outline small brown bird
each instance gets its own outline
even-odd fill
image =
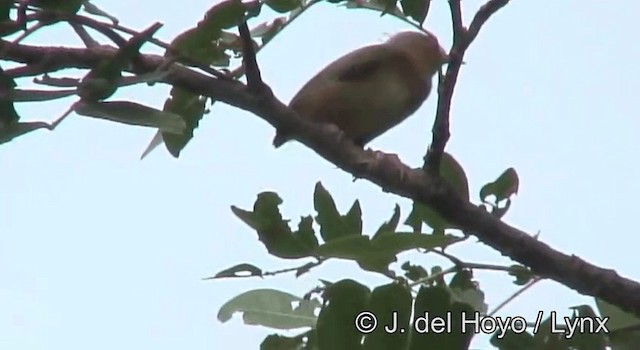
[[[358,49],[334,61],[307,82],[293,98],[289,106],[302,117],[318,122],[334,124],[358,145],[363,146],[404,120],[416,111],[428,97],[432,89],[432,78],[448,60],[448,56],[433,34],[408,31],[396,34],[382,44],[372,45]],[[278,130],[273,141],[275,148],[279,147],[290,139],[285,130]]]

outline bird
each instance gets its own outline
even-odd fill
[[[433,77],[449,59],[447,52],[439,43],[436,36],[425,30],[424,32],[410,31],[399,32],[382,43],[362,47],[339,58],[328,65],[309,80],[290,101],[289,107],[301,117],[316,122],[333,124],[358,146],[362,147],[409,117],[421,106],[431,93]],[[278,148],[292,139],[288,130],[278,129],[273,140],[273,147]]]

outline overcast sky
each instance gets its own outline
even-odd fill
[[[156,131],[121,125],[73,115],[54,132],[39,131],[0,147],[3,183],[0,202],[0,348],[17,350],[208,349],[255,349],[270,330],[244,325],[238,316],[223,325],[215,319],[219,307],[235,295],[256,288],[275,288],[301,295],[316,286],[319,278],[335,281],[349,276],[376,286],[388,280],[361,271],[351,262],[332,262],[298,279],[288,275],[275,278],[210,281],[200,280],[237,263],[248,262],[272,271],[292,264],[269,256],[255,234],[231,214],[230,204],[249,209],[259,191],[276,190],[284,200],[283,212],[296,223],[300,216],[311,214],[313,185],[319,180],[333,193],[341,210],[346,210],[356,198],[362,201],[365,229],[370,232],[390,216],[396,202],[407,215],[410,201],[384,192],[366,181],[351,182],[353,178],[295,142],[275,151],[270,144],[275,130],[257,117],[216,102],[178,161],[160,147],[142,162],[138,158]],[[610,2],[590,0],[538,1],[514,0],[487,23],[470,49],[453,99],[450,151],[466,169],[475,201],[481,185],[495,179],[505,168],[514,167],[520,175],[521,188],[505,221],[531,233],[540,232],[540,239],[555,248],[639,280],[637,227],[640,167],[637,160],[640,100],[640,50],[636,42],[638,1]],[[277,37],[258,57],[264,79],[286,103],[307,79],[332,60],[357,47],[384,40],[387,34],[410,28],[402,22],[367,11],[352,11],[328,3],[312,8]],[[123,25],[142,30],[157,20],[165,24],[157,36],[166,41],[197,23],[213,2],[201,0],[182,2],[95,0],[95,4],[119,18]],[[371,147],[399,154],[404,162],[418,167],[430,138],[435,102],[432,98],[409,120],[371,143]],[[569,314],[569,307],[593,301],[554,282],[542,282],[503,309],[499,315],[533,317],[539,311]],[[502,272],[476,273],[491,309],[517,290]],[[129,99],[161,109],[168,92],[167,86],[123,88],[113,99]],[[500,264],[511,264],[495,250],[472,240],[453,251],[466,261]],[[74,99],[18,106],[25,120],[53,120],[63,113]],[[43,29],[26,42],[43,45],[80,45],[71,30],[62,24]],[[426,25],[449,48],[450,24],[445,0],[435,0]],[[464,7],[466,24],[482,1],[478,0],[465,0]],[[415,255],[413,261],[429,267],[442,261]],[[477,337],[474,346],[487,348],[486,337]],[[144,52],[163,52],[148,43]]]

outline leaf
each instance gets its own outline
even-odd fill
[[[607,350],[607,339],[606,335],[610,333],[608,329],[600,329],[598,320],[600,319],[589,305],[572,306],[573,314],[569,321],[570,324],[575,324],[585,326],[582,330],[575,331],[574,333],[566,342],[569,347],[582,350]]]
[[[419,265],[413,265],[408,262],[406,262],[401,265],[401,269],[405,272],[404,276],[408,279],[414,282],[428,277],[429,275],[426,269]]]
[[[298,8],[302,6],[302,0],[265,0],[265,4],[273,10],[279,13],[286,13]]]
[[[270,254],[281,258],[290,259],[294,259],[315,255],[318,246],[318,242],[312,226],[313,222],[312,217],[306,217],[302,218],[296,232],[292,232],[287,221],[283,220],[278,207],[283,202],[275,192],[263,192],[259,194],[252,211],[244,210],[234,206],[231,207],[233,213],[239,218],[256,231],[260,240],[265,246]]]
[[[470,270],[461,270],[454,275],[449,285],[452,299],[469,305],[476,311],[486,315],[489,306],[485,303],[485,296],[482,290],[480,290],[476,282],[472,278],[472,274]]]
[[[434,230],[434,233],[441,234],[447,229],[457,228],[454,225],[448,222],[443,218],[433,209],[419,202],[414,201],[412,210],[404,223],[411,227],[416,232],[421,232],[423,224],[426,224]],[[453,156],[444,151],[442,158],[440,168],[440,174],[456,191],[464,199],[469,200],[469,189],[467,177],[462,167]]]
[[[422,26],[428,14],[431,0],[400,0],[403,11],[405,15],[411,17],[416,21]]]
[[[67,14],[73,14],[77,13],[85,0],[67,0],[63,1],[57,0],[31,0],[29,5],[40,8],[43,10],[51,11],[60,12]]]
[[[380,235],[370,240],[368,236],[347,236],[332,240],[318,247],[318,254],[324,257],[328,257],[346,259],[356,261],[364,269],[369,271],[384,272],[390,263],[396,261],[396,255],[402,252],[419,248],[428,249],[446,246],[456,239],[450,235],[431,235],[416,233],[397,232],[388,234]]]
[[[254,265],[243,263],[244,264],[239,264],[221,271],[217,273],[212,277],[206,278],[204,279],[214,279],[232,277],[239,277],[258,276],[262,276],[262,270]]]
[[[264,22],[257,26],[251,29],[250,33],[252,37],[260,37],[262,40],[262,45],[264,45],[268,42],[281,30],[283,26],[287,21],[287,17],[279,17],[270,22]]]
[[[522,286],[528,283],[536,276],[528,267],[521,265],[511,265],[508,272],[510,276],[514,276],[515,278],[514,284]]]
[[[353,280],[348,279],[344,279],[326,288],[323,294],[324,303],[319,315],[316,328],[317,344],[319,350],[348,350],[359,349],[362,335],[354,326],[354,321],[359,313],[365,309],[370,292],[367,287]]]
[[[414,322],[409,350],[438,349],[468,349],[469,344],[474,333],[470,331],[462,333],[462,316],[464,312],[467,319],[473,317],[473,309],[465,303],[461,303],[453,300],[449,289],[445,286],[422,286],[419,291],[415,299],[414,308]],[[423,332],[428,323],[433,326],[438,318],[452,321],[446,323],[448,327],[445,332],[435,332],[433,327],[428,328],[430,332]]]
[[[360,202],[356,200],[346,215],[341,215],[337,209],[334,201],[330,193],[322,186],[321,182],[317,182],[315,187],[314,194],[314,207],[317,213],[316,220],[321,228],[321,238],[326,242],[342,237],[352,235],[362,235],[362,225]]]
[[[43,122],[27,122],[23,123],[19,122],[3,126],[0,126],[0,144],[6,143],[18,137],[33,131],[40,129],[46,129],[50,130],[53,128],[50,124]]]
[[[111,58],[103,61],[90,71],[82,80],[78,86],[78,94],[84,101],[100,101],[108,98],[117,90],[119,81],[122,76],[122,72],[134,59],[138,57],[141,46],[146,42],[152,38],[155,33],[163,24],[156,23],[145,30],[133,36],[119,48],[115,55]]]
[[[218,320],[222,322],[226,322],[236,313],[242,313],[244,323],[250,325],[258,325],[278,329],[293,329],[305,327],[314,327],[317,319],[313,312],[321,305],[315,300],[307,300],[288,293],[272,289],[258,289],[249,291],[235,297],[224,304],[220,309],[217,316]],[[300,304],[294,308],[292,303]]]
[[[514,168],[508,168],[493,182],[484,185],[480,191],[480,197],[482,201],[486,201],[487,196],[494,195],[496,198],[496,203],[509,198],[512,194],[517,194],[519,185],[519,181],[517,173]]]
[[[381,225],[373,236],[374,238],[381,234],[390,233],[392,233],[396,231],[400,216],[400,208],[398,204],[394,207],[394,212],[391,218],[386,222]]]
[[[8,76],[0,66],[0,132],[5,127],[7,127],[19,121],[20,117],[15,109],[13,99],[12,101],[13,94],[17,85],[14,80],[14,79]]]
[[[75,104],[74,111],[81,115],[117,122],[130,125],[143,126],[158,128],[166,132],[179,133],[184,132],[186,126],[184,121],[180,116],[173,113],[161,111],[153,108],[129,101],[89,102],[83,102],[81,101]]]
[[[640,318],[639,318],[632,314],[624,311],[618,307],[596,297],[596,305],[601,316],[609,318],[607,322],[607,328],[612,332],[622,329],[630,328],[636,326],[640,326]]]
[[[292,337],[288,337],[277,334],[272,334],[267,336],[260,345],[260,350],[301,350],[304,342],[303,337],[299,336]]]
[[[38,102],[57,99],[66,97],[74,95],[77,91],[76,89],[70,90],[28,90],[14,89],[11,95],[14,102]]]
[[[397,6],[390,8],[388,6],[387,0],[347,0],[346,8],[351,9],[368,9],[378,11],[383,15],[387,13],[391,13],[400,18],[407,18]],[[339,0],[335,2],[340,2]]]
[[[119,20],[115,17],[104,11],[89,1],[85,1],[83,5],[83,9],[88,13],[98,16],[104,17],[107,18],[112,21],[113,24],[116,25],[119,23]]]
[[[372,291],[365,310],[376,316],[377,320],[377,327],[370,333],[365,335],[362,350],[387,350],[404,349],[408,340],[409,333],[403,330],[408,330],[411,314],[412,298],[411,293],[409,288],[398,283],[391,283],[376,288]],[[384,326],[389,326],[395,324],[398,330],[392,333],[387,332]]]
[[[167,112],[176,113],[182,117],[186,124],[186,128],[184,132],[180,134],[175,134],[163,133],[162,138],[168,151],[173,157],[178,158],[181,152],[188,143],[193,137],[195,129],[198,127],[200,120],[204,117],[207,98],[203,96],[199,96],[178,87],[174,87],[171,91],[171,96],[165,102],[163,110]]]

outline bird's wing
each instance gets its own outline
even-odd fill
[[[379,72],[385,64],[389,64],[389,62],[396,62],[405,63],[406,59],[399,51],[385,47],[381,45],[376,48],[376,54],[372,55],[369,47],[357,50],[346,56],[341,59],[336,66],[335,77],[338,81],[349,82],[356,82],[365,80]]]

